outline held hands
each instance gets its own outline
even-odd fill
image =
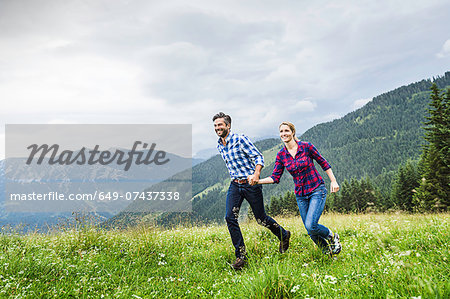
[[[251,175],[250,175],[246,178],[248,179],[248,183],[252,186],[257,184],[259,180],[259,175],[255,174]]]
[[[337,182],[335,181],[331,181],[330,188],[330,192],[333,193],[338,192],[340,187],[339,186]]]

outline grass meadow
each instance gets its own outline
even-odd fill
[[[384,298],[450,298],[449,242],[450,238],[449,226],[450,214],[420,215],[388,214],[346,215],[327,214],[321,217],[321,222],[340,234],[344,251],[335,258],[326,257],[317,249],[306,233],[299,217],[276,218],[279,223],[292,232],[290,249],[284,254],[278,253],[278,241],[270,232],[253,221],[241,223],[250,262],[244,270],[236,271],[229,266],[234,260],[234,251],[226,226],[191,227],[168,230],[140,227],[122,231],[106,231],[92,227],[85,227],[48,234],[37,234],[19,235],[4,231],[0,236],[0,297],[23,298],[49,297],[110,298]]]

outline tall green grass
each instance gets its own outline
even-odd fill
[[[234,251],[226,226],[193,227],[168,230],[140,227],[124,231],[107,231],[87,226],[50,234],[30,234],[25,236],[6,233],[0,234],[0,296],[19,298],[52,297],[75,297],[171,298],[311,298],[414,298],[450,298],[449,247],[449,214],[429,215],[342,215],[328,214],[321,217],[321,222],[340,234],[344,250],[337,258],[322,255],[307,235],[298,217],[286,218],[277,218],[277,221],[292,232],[291,245],[287,253],[278,254],[278,240],[266,229],[253,222],[241,224],[249,255],[249,265],[241,271],[235,271],[229,266],[234,260]]]

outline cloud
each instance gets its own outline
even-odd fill
[[[0,147],[0,160],[3,159],[4,159],[5,155],[5,135],[6,134],[2,133],[0,135],[0,145],[3,145],[1,146]]]
[[[285,7],[271,1],[217,1],[195,0],[149,1],[139,0],[106,2],[99,0],[87,1],[2,1],[0,12],[0,82],[1,119],[5,123],[51,123],[61,121],[69,123],[193,123],[193,152],[215,145],[216,137],[212,128],[211,116],[221,110],[233,115],[233,129],[254,136],[277,135],[277,126],[284,119],[295,123],[300,133],[318,123],[361,107],[367,99],[404,84],[441,74],[447,70],[441,59],[449,56],[449,40],[442,46],[442,37],[446,35],[450,22],[446,13],[450,8],[448,1],[440,0],[402,2],[398,1],[355,1],[324,2],[288,1]],[[442,47],[437,57],[433,54]]]
[[[56,118],[57,119],[52,119],[47,122],[47,124],[76,124],[72,121],[64,119],[60,119]]]
[[[442,58],[450,56],[450,39],[448,39],[443,45],[441,51],[437,54],[435,55],[439,58]]]
[[[354,101],[352,106],[352,110],[356,110],[362,107],[372,100],[372,98],[368,98],[366,99],[362,99],[356,100]]]

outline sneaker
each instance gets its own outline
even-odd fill
[[[235,262],[231,265],[233,269],[237,270],[241,270],[245,265],[247,263],[245,259],[241,258],[237,258]]]
[[[290,238],[291,234],[290,231],[286,231],[286,233],[287,233],[285,238],[282,238],[281,242],[280,240],[279,252],[282,253],[286,252],[288,250],[289,246]]]
[[[334,234],[329,240],[331,252],[331,254],[336,255],[340,253],[342,248],[342,246],[339,239],[339,235],[336,233],[334,233]]]

